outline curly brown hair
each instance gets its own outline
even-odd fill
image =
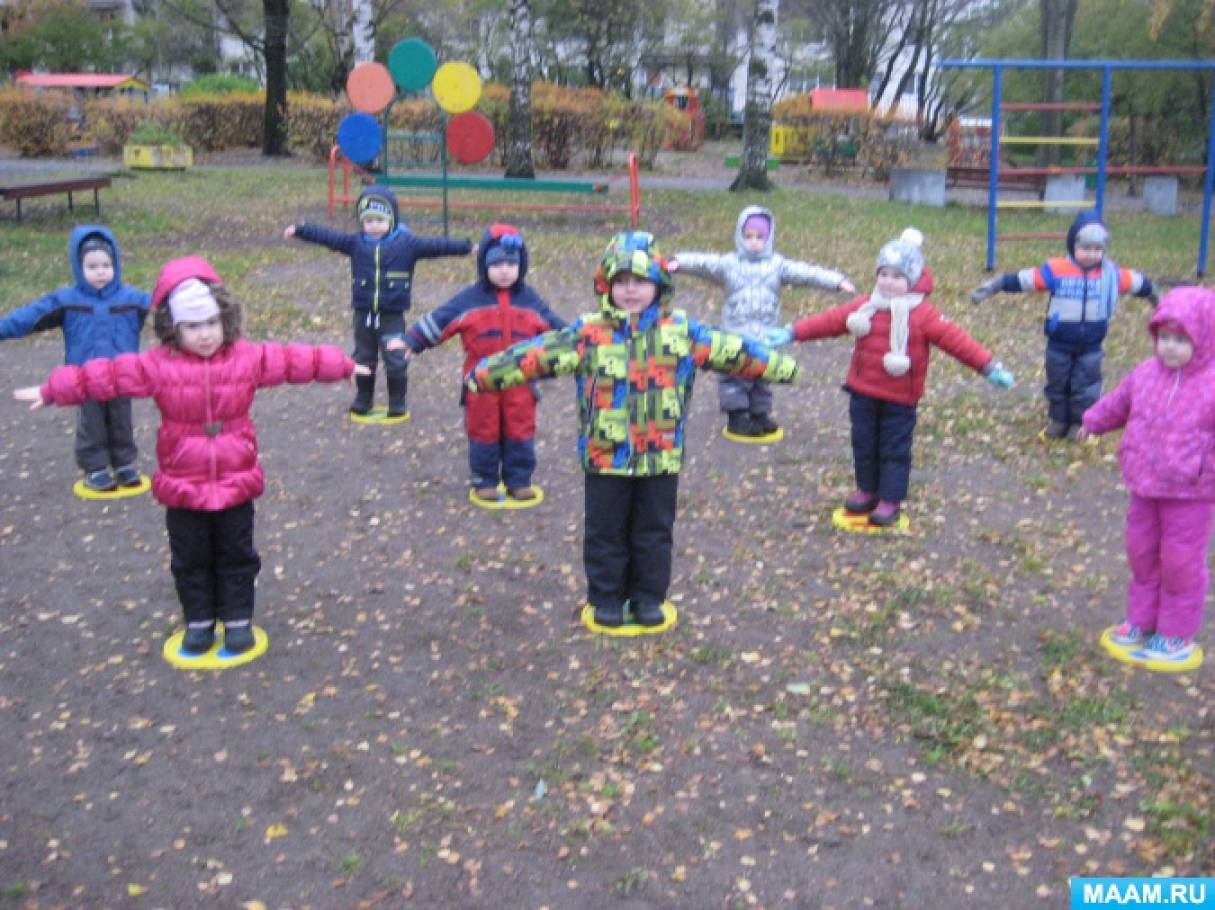
[[[242,336],[242,306],[224,285],[208,285],[219,307],[221,324],[223,331],[223,345],[230,345]],[[180,350],[179,335],[173,323],[167,300],[154,309],[153,328],[161,343]]]

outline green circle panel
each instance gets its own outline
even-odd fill
[[[409,38],[398,42],[392,49],[389,55],[389,70],[399,89],[404,92],[417,92],[429,85],[437,69],[437,58],[433,49],[424,40],[417,38]]]

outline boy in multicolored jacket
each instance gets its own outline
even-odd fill
[[[971,292],[971,302],[978,304],[998,293],[1049,292],[1050,296],[1043,329],[1048,341],[1045,356],[1046,385],[1043,391],[1048,402],[1049,423],[1043,434],[1049,439],[1078,436],[1084,412],[1099,399],[1102,387],[1102,346],[1121,293],[1149,299],[1154,307],[1156,300],[1150,280],[1138,271],[1121,268],[1105,256],[1111,234],[1095,210],[1079,212],[1068,232],[1066,242],[1068,256],[1051,258],[1041,266],[995,276]]]
[[[405,313],[411,306],[412,274],[418,259],[469,254],[472,248],[470,241],[418,237],[401,221],[397,199],[390,189],[379,184],[366,187],[357,199],[356,210],[362,232],[350,235],[315,224],[288,225],[283,236],[319,244],[351,258],[353,323],[356,363],[369,368],[367,375],[356,375],[357,394],[349,410],[355,415],[365,415],[372,409],[377,361],[381,356],[384,361],[388,395],[387,418],[402,417],[407,413],[408,365],[403,349],[388,350],[387,341],[402,336],[405,326]]]
[[[594,277],[600,312],[584,316],[560,331],[550,332],[481,361],[467,382],[470,391],[499,390],[549,376],[572,374],[576,377],[580,427],[579,454],[585,474],[584,561],[590,602],[597,624],[621,626],[626,602],[639,625],[661,625],[670,577],[678,477],[683,461],[684,428],[697,367],[776,382],[792,382],[800,371],[795,361],[756,342],[697,323],[668,304],[673,281],[650,233],[635,231],[614,235]]]
[[[771,210],[751,204],[740,211],[735,228],[735,253],[721,254],[679,252],[671,260],[671,272],[684,272],[724,286],[725,292],[720,328],[762,342],[767,330],[780,325],[780,292],[785,285],[814,287],[856,294],[856,289],[843,273],[807,262],[788,259],[775,251],[775,220]],[[772,394],[767,381],[727,375],[718,377],[719,408],[727,414],[727,431],[739,436],[765,436],[778,430],[780,426],[771,418]]]
[[[495,224],[487,228],[477,249],[478,281],[414,324],[405,334],[403,341],[389,341],[389,350],[408,345],[406,355],[419,354],[459,334],[466,356],[462,375],[467,375],[482,358],[504,350],[513,344],[565,326],[567,322],[555,314],[524,280],[528,269],[528,252],[519,229],[507,224]],[[475,497],[488,501],[497,500],[500,478],[512,499],[527,501],[538,498],[531,481],[536,465],[534,445],[537,394],[528,385],[497,392],[468,392],[462,397],[469,441],[469,462]]]

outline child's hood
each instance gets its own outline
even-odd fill
[[[737,219],[735,233],[736,252],[740,258],[747,259],[760,260],[769,258],[773,255],[775,239],[775,220],[771,211],[764,207],[756,205],[748,205],[741,210]],[[763,249],[758,253],[752,253],[746,250],[743,241],[743,228],[747,219],[754,216],[759,216],[767,219],[769,228],[768,235]]]
[[[363,208],[363,201],[368,198],[375,197],[383,200],[392,208],[392,225],[390,233],[394,233],[400,230],[408,230],[406,224],[401,220],[398,201],[394,193],[388,187],[378,184],[371,184],[361,192],[356,203],[355,212],[361,212]]]
[[[68,250],[74,278],[77,289],[83,292],[98,296],[106,296],[121,285],[122,277],[120,248],[112,232],[103,225],[78,225],[73,229],[69,239]],[[100,290],[94,289],[85,279],[81,260],[80,249],[84,242],[92,236],[99,237],[107,242],[113,250],[113,261],[114,273],[110,283]]]
[[[1215,354],[1215,339],[1211,336],[1215,328],[1215,293],[1205,288],[1194,286],[1177,287],[1165,294],[1150,320],[1148,329],[1154,340],[1162,326],[1171,322],[1179,324],[1193,345],[1193,355],[1185,370],[1199,369],[1209,364]]]
[[[1075,253],[1076,238],[1081,229],[1091,224],[1096,224],[1106,229],[1108,236],[1108,228],[1103,221],[1099,213],[1094,209],[1089,209],[1078,213],[1068,231],[1066,238],[1066,246],[1068,254],[1074,259]]]
[[[487,255],[491,248],[505,243],[512,246],[516,244],[519,256],[519,275],[512,288],[516,288],[523,284],[528,268],[528,251],[522,235],[516,227],[508,224],[495,223],[489,226],[482,235],[477,252],[477,268],[479,281],[487,287],[493,287],[488,277]],[[514,239],[504,241],[508,236]]]

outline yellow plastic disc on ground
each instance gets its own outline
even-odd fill
[[[857,514],[849,513],[842,505],[832,513],[832,522],[835,527],[847,533],[860,534],[887,534],[903,532],[909,529],[909,519],[905,511],[900,511],[898,519],[894,525],[883,527],[872,525],[868,519],[868,514]]]
[[[1138,657],[1142,646],[1126,646],[1116,643],[1112,638],[1113,626],[1102,631],[1099,641],[1102,647],[1110,656],[1123,663],[1144,668],[1151,671],[1169,673],[1180,673],[1198,669],[1202,664],[1204,659],[1203,648],[1197,644],[1188,657],[1181,661],[1167,661]]]
[[[527,509],[538,505],[544,501],[544,492],[539,485],[531,484],[537,495],[534,499],[526,500],[514,499],[508,495],[505,487],[500,485],[498,489],[498,499],[493,501],[483,500],[476,496],[474,489],[470,488],[468,495],[469,501],[483,509],[492,510]]]
[[[391,417],[387,417],[387,409],[383,407],[373,409],[365,414],[358,414],[350,413],[350,418],[353,422],[365,425],[383,425],[390,426],[402,424],[408,422],[411,418],[410,412]]]
[[[656,634],[667,630],[674,626],[678,619],[677,609],[670,601],[662,603],[663,622],[653,626],[643,626],[634,620],[630,612],[626,611],[624,624],[620,626],[604,626],[597,623],[594,618],[594,607],[589,603],[584,605],[581,615],[583,624],[590,630],[599,634],[620,637],[630,637]]]
[[[741,435],[730,432],[727,428],[723,428],[723,436],[728,439],[735,442],[747,444],[769,444],[781,441],[784,437],[784,427],[779,427],[774,432],[761,436],[751,436]]]
[[[269,643],[267,634],[261,627],[253,626],[254,644],[249,650],[237,655],[232,655],[222,649],[223,642],[222,627],[217,631],[216,641],[208,651],[199,655],[186,654],[181,651],[181,645],[185,632],[184,628],[166,639],[162,653],[165,660],[177,668],[195,670],[221,670],[251,662],[266,652]]]
[[[448,62],[439,67],[431,83],[432,92],[437,103],[446,112],[453,115],[463,113],[473,108],[481,97],[482,85],[480,77],[473,67],[464,62]]]
[[[90,500],[117,500],[137,496],[150,491],[151,481],[148,476],[140,474],[140,483],[136,486],[118,486],[115,490],[106,492],[94,490],[86,486],[83,478],[77,481],[73,487],[74,494],[81,499]]]

